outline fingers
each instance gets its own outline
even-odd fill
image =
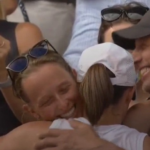
[[[53,139],[49,138],[45,138],[47,139],[40,140],[38,143],[38,144],[35,145],[35,150],[42,150],[47,148],[48,147],[52,147],[53,148],[57,146],[56,140],[52,138]]]
[[[47,137],[58,137],[60,135],[61,131],[62,130],[56,130],[58,129],[54,130],[56,129],[51,129],[46,133],[42,134],[38,137],[41,139],[43,139]]]

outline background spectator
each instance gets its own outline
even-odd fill
[[[67,47],[70,41],[71,36],[72,32],[72,28],[74,21],[74,0],[24,0],[25,7],[29,17],[30,22],[31,22],[37,25],[41,30],[43,34],[44,38],[48,39],[57,50],[60,54],[63,54]],[[23,16],[19,7],[18,7],[15,12],[7,17],[7,18],[9,21],[22,22],[24,21]]]

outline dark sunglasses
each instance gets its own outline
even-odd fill
[[[139,7],[134,7],[126,10],[120,9],[122,8],[107,8],[102,10],[101,13],[102,18],[104,21],[111,22],[115,21],[121,18],[122,17],[126,17],[132,21],[141,20],[141,19],[149,9],[150,8],[145,7],[141,7],[137,6]]]
[[[56,53],[58,53],[54,47],[46,40],[44,40],[38,43],[31,49],[29,51],[26,55],[18,57],[11,62],[10,62],[6,68],[11,79],[12,81],[13,79],[13,78],[11,74],[11,72],[17,73],[21,73],[22,72],[27,68],[29,63],[29,59],[28,56],[29,56],[36,59],[41,57],[47,54],[49,52],[47,51],[52,51]]]

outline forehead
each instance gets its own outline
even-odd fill
[[[57,64],[53,63],[49,64],[45,64],[41,66],[40,66],[36,69],[35,70],[35,71],[31,73],[24,79],[23,78],[22,84],[24,88],[29,88],[29,86],[36,87],[41,86],[45,87],[45,86],[50,84],[51,85],[56,85],[56,86],[62,82],[64,82],[64,80],[71,80],[72,78],[69,72],[67,72],[64,68]]]
[[[44,64],[42,65],[37,67],[34,72],[32,72],[29,76],[29,77],[32,76],[36,77],[40,76],[47,77],[45,76],[53,77],[63,75],[61,76],[65,75],[68,76],[69,74],[61,65],[54,63],[46,63],[48,64]]]

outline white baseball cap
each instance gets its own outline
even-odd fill
[[[115,76],[114,78],[111,78],[112,85],[125,86],[134,86],[136,82],[137,77],[134,65],[134,62],[131,54],[127,51],[121,47],[113,43],[102,43],[104,44],[99,44],[89,48],[84,51],[81,56],[79,61],[78,68],[78,81],[81,83],[86,73],[91,66],[95,64],[102,64],[110,70]]]

